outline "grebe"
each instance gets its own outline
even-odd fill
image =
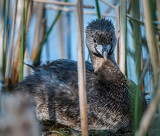
[[[90,57],[92,63],[86,62],[86,86],[87,102],[88,124],[88,129],[101,130],[107,130],[111,132],[116,132],[121,129],[126,129],[131,123],[131,109],[135,106],[131,106],[130,97],[132,95],[134,100],[136,92],[132,91],[132,92],[129,91],[128,86],[129,80],[125,76],[120,70],[115,60],[114,54],[114,50],[116,45],[116,41],[115,30],[113,25],[111,21],[106,19],[97,19],[88,24],[86,31],[86,44],[88,48]],[[36,67],[32,67],[34,71],[34,73],[26,77],[23,81],[19,83],[17,88],[14,90],[21,92],[25,92],[29,93],[34,100],[36,104],[35,108],[36,110],[38,120],[48,120],[56,122],[70,127],[76,130],[81,130],[80,125],[80,111],[79,104],[78,87],[77,66],[77,62],[70,60],[60,59],[44,65]],[[140,93],[140,104],[144,101]]]

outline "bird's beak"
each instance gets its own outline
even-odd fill
[[[107,60],[109,52],[111,48],[111,45],[103,45],[102,51],[102,55],[105,60]]]
[[[96,50],[99,55],[100,55],[106,60],[108,57],[109,52],[111,48],[111,47],[110,43],[109,45],[98,45],[97,43],[96,48]]]

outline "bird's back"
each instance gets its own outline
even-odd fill
[[[77,130],[80,130],[80,114],[79,105],[78,88],[77,65],[76,61],[66,60],[57,60],[42,66],[38,67],[33,74],[28,76],[25,80],[20,83],[16,89],[18,91],[29,92],[34,99],[36,103],[36,110],[38,119],[43,120],[51,120],[71,127]],[[94,72],[92,66],[89,62],[86,62],[86,87],[87,99],[88,119],[89,129],[104,130],[116,131],[121,128],[126,127],[129,123],[130,119],[129,115],[128,102],[127,98],[124,99],[124,102],[122,102],[120,95],[118,91],[119,87],[115,87],[106,83],[105,85],[100,79]],[[122,95],[128,96],[127,91],[126,94],[120,94],[124,98]]]

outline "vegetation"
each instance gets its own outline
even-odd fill
[[[133,1],[125,0],[113,0],[112,3],[108,3],[107,0],[95,0],[89,5],[85,5],[85,1],[83,1],[84,12],[82,13],[86,16],[91,16],[86,14],[91,14],[94,18],[111,17],[116,24],[117,45],[116,54],[117,61],[123,73],[137,84],[136,91],[134,107],[135,107],[134,113],[135,135],[140,136],[147,134],[157,136],[160,132],[156,124],[160,123],[160,107],[157,106],[160,102],[160,87],[159,83],[160,79],[160,63],[160,11],[160,4],[159,0],[131,0]],[[56,29],[56,25],[60,18],[70,20],[69,16],[73,14],[73,8],[76,8],[75,4],[66,0],[62,2],[60,1],[56,3],[50,1],[50,6],[46,5],[47,1],[43,0],[37,1],[39,0],[0,0],[0,76],[1,84],[4,86],[9,86],[17,83],[22,80],[25,75],[30,73],[24,66],[24,60],[30,60],[34,66],[41,64],[41,56],[45,49],[44,46],[49,50],[54,50],[47,43],[52,30]],[[139,91],[142,91],[145,95],[148,105],[152,100],[152,102],[143,117],[141,121],[138,118],[139,111],[138,98]],[[32,28],[34,32],[34,37],[37,41],[32,44],[34,45],[28,45],[29,37],[28,39],[28,34],[31,28],[30,24],[34,19],[37,27]],[[68,33],[61,28],[63,37],[63,43],[65,42],[71,44],[70,42],[66,42],[66,38],[71,37],[71,22],[62,25],[61,27],[64,27],[68,28]],[[67,46],[61,46],[61,52],[65,54],[61,56],[71,56],[71,45],[64,44]],[[49,9],[51,9],[57,12],[50,26],[48,27],[47,23],[50,19],[46,14]],[[58,133],[61,135],[70,135],[70,130],[65,133],[65,130],[61,129],[56,129],[49,133]],[[104,135],[104,133],[90,132],[89,135]],[[54,37],[52,37],[53,40],[58,40]],[[32,46],[32,50],[28,49]],[[40,14],[36,11],[41,11]],[[89,8],[91,11],[87,12]],[[105,4],[105,10],[103,9]]]

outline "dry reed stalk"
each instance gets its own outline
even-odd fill
[[[21,41],[20,34],[18,34],[18,37],[16,46],[14,52],[12,67],[12,71],[11,78],[12,84],[16,84],[18,81],[19,74],[20,62],[19,51],[20,53],[20,47]]]
[[[141,49],[141,77],[142,77],[143,68],[144,64],[143,59],[143,51]],[[142,91],[144,91],[145,86],[144,82],[144,78],[143,76],[143,80],[141,84],[140,85],[141,78],[140,78],[139,84],[141,92]]]
[[[120,38],[119,53],[120,53],[119,60],[119,65],[122,72],[123,73],[126,75],[127,74],[126,69],[127,71],[126,66],[126,41],[127,27],[126,12],[126,0],[121,0],[120,3]]]
[[[12,69],[11,79],[13,84],[16,84],[18,82],[20,67],[21,66],[23,65],[21,60],[20,59],[20,54],[21,42],[22,38],[21,40],[22,28],[22,12],[23,12],[21,8],[23,7],[19,6],[18,7],[19,13],[18,11],[17,15],[18,13],[17,18],[21,18],[20,19],[19,25],[20,24],[18,32],[18,37],[16,46],[14,50],[13,58]],[[25,18],[26,22],[26,26],[25,30],[26,28],[25,38],[26,40],[29,24],[29,22],[31,14],[31,1],[29,1],[28,6],[25,2],[25,6],[26,20]],[[23,2],[25,1],[18,1],[19,3],[17,4],[22,5],[23,5]],[[26,2],[28,2],[27,0]]]
[[[39,36],[39,46],[41,44],[45,36],[46,32],[45,29],[46,31],[46,19],[42,19],[41,22],[42,20],[41,26],[41,30]],[[38,59],[39,59],[37,65],[40,65],[40,58],[42,56],[38,56],[40,57]],[[45,11],[44,10],[43,8],[43,15]],[[42,48],[41,47],[41,49],[42,49]]]
[[[150,64],[150,58],[148,58],[146,62],[142,71],[141,77],[139,82],[139,86],[141,86],[143,82],[145,76],[147,72],[148,68]]]
[[[153,100],[146,112],[144,114],[141,120],[139,129],[136,133],[136,136],[144,136],[144,135],[147,131],[151,121],[155,113],[157,105],[160,101],[160,84],[158,84],[158,86],[157,91]],[[160,75],[156,75],[158,76],[158,81],[160,81]]]
[[[30,21],[32,12],[31,10],[32,4],[33,3],[32,0],[28,0],[29,2],[29,4],[26,0],[25,3],[26,1],[25,5],[26,4],[25,6],[27,7],[26,10],[27,11],[25,17],[26,15],[26,22],[27,20],[26,25],[26,31],[25,38],[27,38],[27,35]],[[28,4],[28,5],[27,6],[27,4]]]
[[[39,38],[42,25],[43,13],[44,4],[43,3],[39,3],[37,4],[38,6],[36,8],[36,25],[35,29],[34,38],[33,46],[31,59],[34,60],[36,57],[38,50],[40,46],[40,41],[41,43],[40,38],[41,40],[40,36]]]
[[[3,6],[3,2],[5,1],[1,0],[0,1],[0,39],[3,39],[3,20],[2,16]],[[2,52],[3,48],[1,47],[3,47],[2,40],[0,40],[0,67],[1,69],[2,56]]]
[[[64,43],[63,30],[62,18],[62,14],[61,13],[59,20],[59,24],[58,22],[59,26],[59,31],[60,45],[60,58],[64,59],[65,58],[64,47]]]
[[[20,60],[19,55],[20,55],[19,51],[20,53],[21,36],[22,27],[22,23],[21,19],[22,19],[23,6],[22,6],[24,1],[22,0],[18,0],[17,14],[16,17],[16,23],[18,27],[18,38],[15,46],[13,50],[13,60],[12,65],[11,78],[12,84],[16,84],[18,81],[19,74]]]
[[[46,5],[45,7],[46,9],[55,10],[66,12],[74,12],[74,9],[66,8],[68,7],[60,7],[56,6]],[[96,12],[88,11],[84,10],[83,13],[87,15],[97,15],[97,13]],[[108,17],[115,18],[115,15],[111,14],[103,13],[102,16],[104,17]]]
[[[30,74],[30,67],[29,67],[26,65],[24,65],[24,71],[23,69],[24,73],[24,77]],[[24,62],[27,62],[29,59],[29,53],[28,48],[26,48],[24,56]]]
[[[143,25],[144,25],[144,22],[137,18],[133,17],[129,14],[127,14],[127,17],[131,20],[137,21],[138,22]]]
[[[143,21],[142,21],[139,19],[131,17],[131,15],[127,14],[128,19],[133,20],[140,23],[142,25],[144,25],[145,20]],[[154,26],[160,23],[159,22],[153,21],[151,22],[154,24],[155,24],[153,27],[155,32],[158,34],[159,34],[160,29],[158,27]]]
[[[65,55],[64,50],[64,43],[63,30],[63,22],[62,24],[63,15],[61,14],[59,18],[59,23],[58,24],[59,28],[59,32],[60,46],[60,58],[64,59]],[[61,0],[57,0],[59,1]]]
[[[77,6],[73,3],[65,2],[60,1],[56,1],[44,0],[34,0],[32,1],[37,2],[49,4],[53,4],[61,6],[70,6],[72,7]],[[93,6],[87,5],[83,5],[83,8],[89,8],[93,9],[95,7]]]
[[[24,60],[26,44],[25,42],[27,37],[28,29],[30,18],[31,8],[30,10],[31,6],[31,1],[29,0],[25,1],[27,0],[24,0],[23,6],[22,19],[22,26],[21,39],[20,54],[20,64],[19,77],[19,81],[23,80],[23,74],[24,64]]]
[[[80,105],[81,121],[81,126],[82,136],[88,136],[88,132],[87,128],[88,128],[87,118],[87,114],[86,103],[87,103],[86,98],[86,78],[85,69],[84,52],[84,44],[83,27],[83,1],[81,0],[77,0],[76,3],[75,15],[76,17],[77,33],[77,41],[78,45],[77,50],[78,68],[78,75],[79,91],[79,99]]]
[[[25,17],[26,15],[26,22],[27,20],[26,24],[26,28],[25,39],[27,39],[28,30],[31,17],[31,13],[32,13],[31,9],[32,5],[32,1],[30,0],[29,0],[29,4],[26,0],[26,4],[25,2],[26,5],[25,5],[28,9],[25,10],[27,11]],[[24,61],[25,63],[28,59],[29,61],[29,55],[28,50],[26,47],[24,54]],[[30,74],[30,68],[27,66],[25,64],[23,70],[27,70],[24,72],[26,75]]]
[[[159,22],[158,27],[160,30],[160,0],[156,0],[157,4],[157,8],[158,16],[158,20]],[[157,44],[158,48],[159,60],[160,58],[160,34],[158,35],[157,36]]]
[[[116,6],[113,5],[109,3],[104,0],[99,0],[110,7],[114,9],[116,9]]]
[[[23,5],[22,7],[24,0],[18,0],[17,14],[16,19],[16,25],[19,32],[19,29],[21,29],[21,23],[22,17]]]
[[[119,13],[119,6],[116,6],[116,35],[117,39],[116,52],[116,61],[119,66],[119,45],[120,33],[119,35],[120,31],[120,27],[119,24],[120,26],[119,18],[120,20]]]
[[[13,50],[14,38],[15,26],[16,20],[17,10],[18,0],[15,0],[15,5],[13,15],[12,29],[11,32],[11,42],[10,47],[8,53],[7,61],[5,75],[5,84],[8,85],[9,83],[9,79],[11,67],[12,60]]]
[[[113,4],[116,8],[116,4],[117,6],[119,4],[119,0],[113,0],[112,2],[112,6]],[[110,13],[112,9],[113,10],[115,10],[111,7],[107,7],[109,8],[104,12],[106,13]]]
[[[159,59],[160,61],[160,35],[156,35],[156,40],[158,51]]]
[[[155,37],[152,21],[151,11],[149,3],[149,0],[142,0],[144,14],[145,24],[146,35],[147,39],[149,52],[151,58],[152,68],[153,66],[154,77],[155,85],[157,85],[158,81],[157,83],[158,79],[157,81],[158,78],[157,75],[158,77],[159,63],[158,52],[156,42]]]
[[[4,77],[2,69],[0,67],[0,72],[2,79],[2,81],[5,81],[5,77]]]

